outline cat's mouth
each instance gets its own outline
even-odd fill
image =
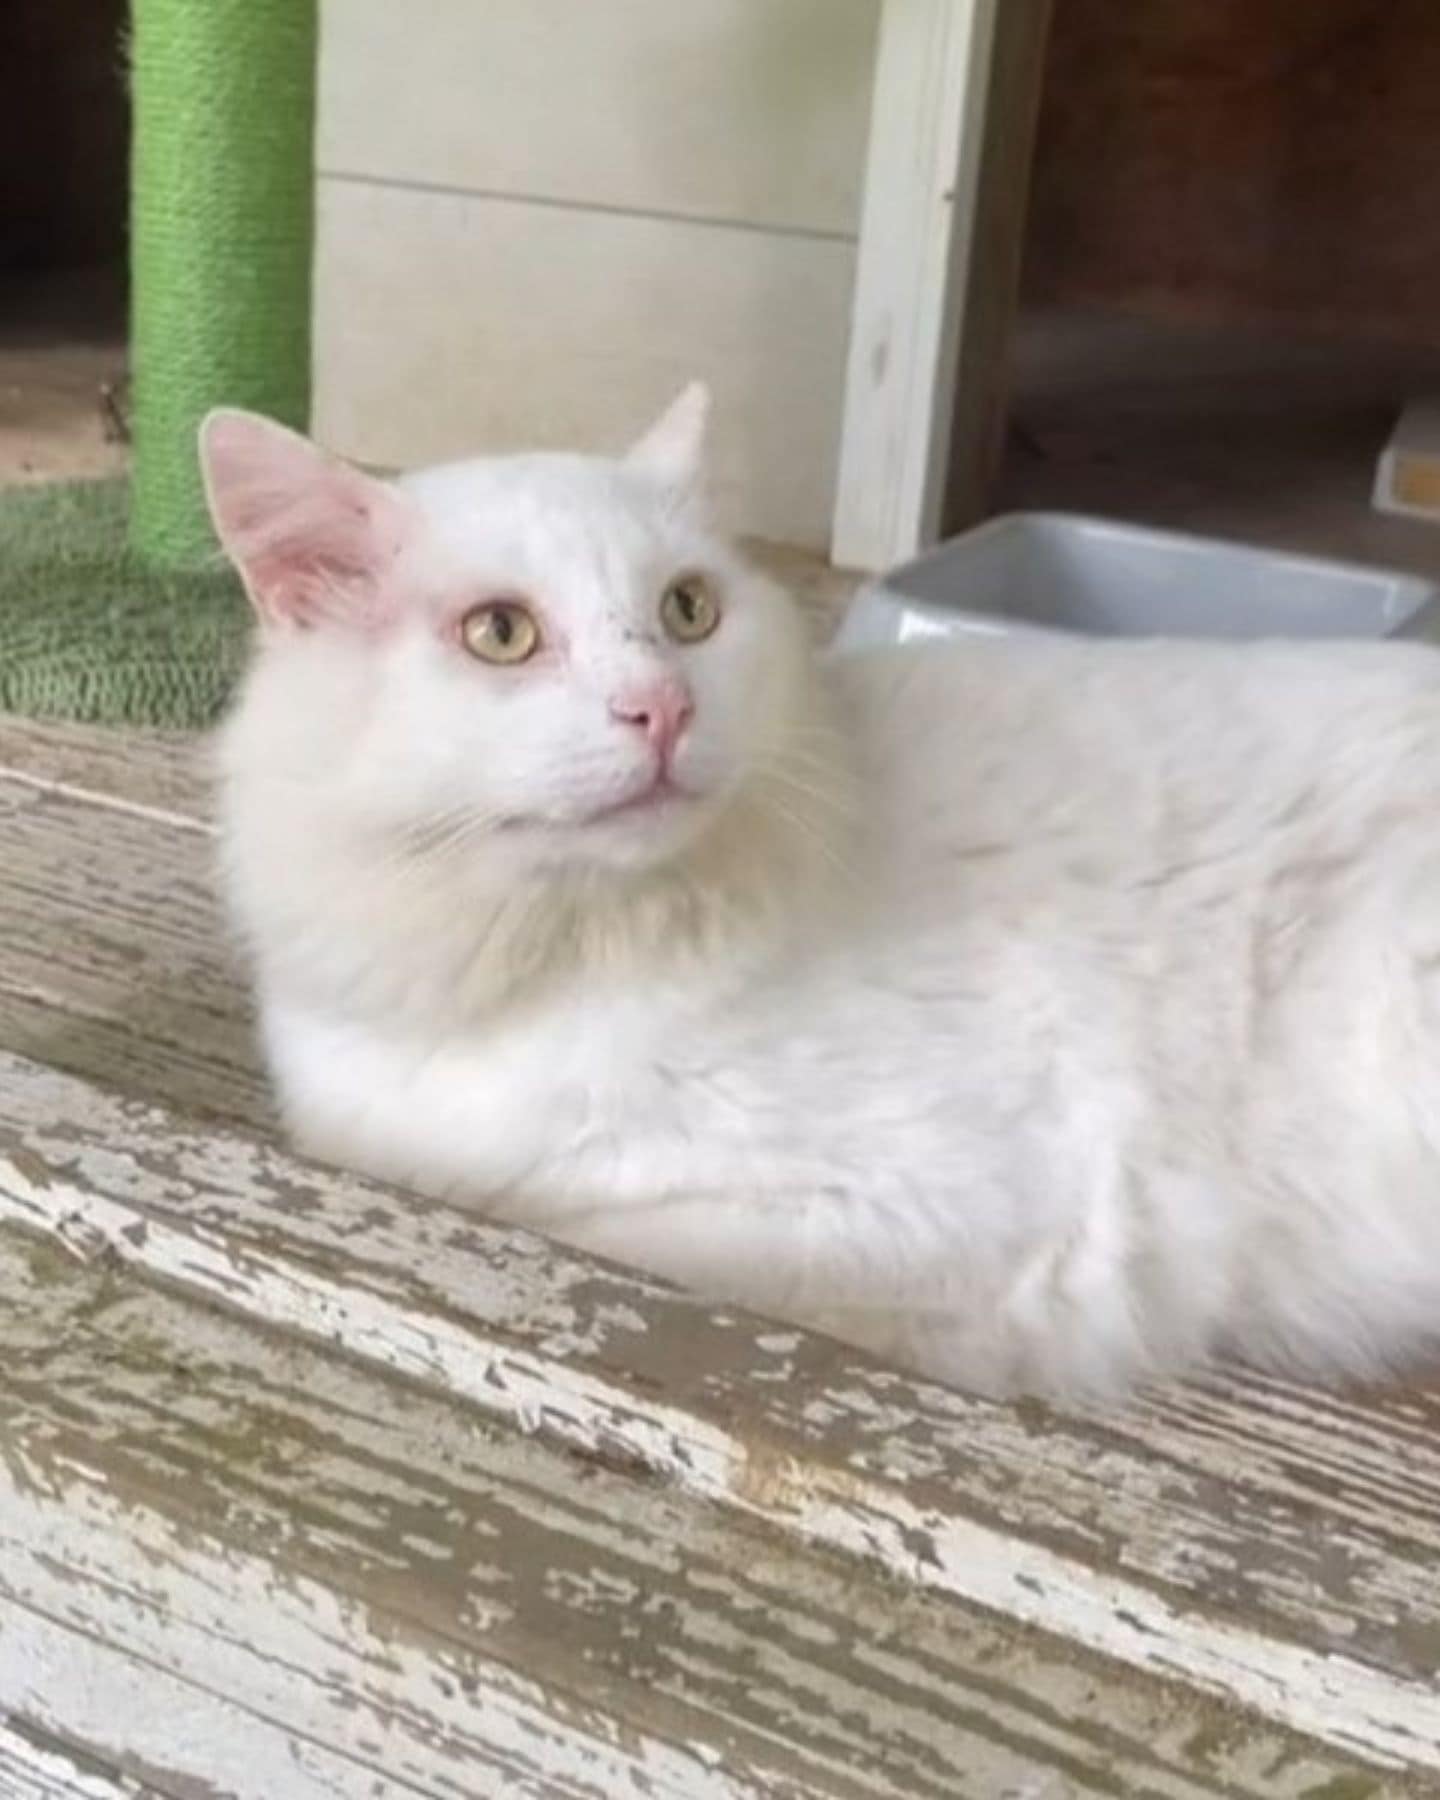
[[[676,784],[668,772],[662,770],[642,789],[589,814],[578,822],[585,826],[601,824],[661,811],[692,801],[698,797]]]
[[[634,819],[659,818],[700,801],[704,796],[675,782],[667,771],[660,771],[643,786],[617,800],[584,813],[564,817],[510,816],[497,821],[498,830],[507,834],[518,834],[532,831],[559,832],[581,831]]]

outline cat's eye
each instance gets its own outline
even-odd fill
[[[480,660],[496,665],[515,665],[527,661],[540,646],[540,631],[533,614],[519,601],[495,600],[474,608],[464,618],[461,625],[461,639],[466,650]]]
[[[697,643],[709,637],[719,624],[721,615],[719,603],[710,585],[702,575],[687,574],[673,580],[666,589],[661,601],[660,616],[665,630],[673,640],[683,643]]]

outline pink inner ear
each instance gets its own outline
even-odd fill
[[[318,489],[294,495],[288,503],[269,509],[237,533],[234,553],[256,604],[267,618],[309,628],[325,622],[350,623],[370,627],[381,623],[386,612],[382,579],[390,557],[383,554],[375,511],[365,499]]]
[[[385,580],[403,540],[404,508],[400,496],[390,487],[324,455],[300,436],[250,414],[220,413],[208,420],[202,438],[202,455],[212,515],[223,546],[240,573],[257,611],[266,623],[308,629],[331,622],[372,630],[388,621],[396,599]]]

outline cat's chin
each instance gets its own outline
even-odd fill
[[[568,845],[573,857],[619,867],[640,867],[662,863],[683,852],[701,834],[715,812],[714,804],[705,796],[683,790],[668,782],[604,808],[560,830],[559,835]]]
[[[713,796],[685,789],[667,781],[577,817],[554,819],[517,818],[506,822],[491,843],[506,846],[511,857],[538,869],[574,868],[588,865],[633,870],[660,865],[685,852],[703,834],[719,810],[720,802]]]
[[[702,797],[680,787],[668,777],[662,776],[643,790],[602,806],[578,821],[578,829],[588,829],[621,822],[657,822],[686,808],[698,805]]]

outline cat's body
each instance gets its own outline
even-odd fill
[[[784,600],[695,539],[678,552],[681,565],[709,567],[730,608],[711,644],[678,654],[641,630],[653,578],[611,555],[608,496],[570,562],[614,641],[686,669],[696,706],[674,749],[676,778],[717,792],[698,819],[678,824],[654,808],[516,831],[507,775],[490,770],[473,822],[451,796],[465,694],[429,680],[470,677],[394,626],[345,639],[329,624],[270,641],[227,738],[229,870],[235,911],[255,952],[268,1050],[294,1134],[309,1150],[833,1332],[969,1386],[1054,1392],[1102,1388],[1222,1350],[1315,1370],[1368,1370],[1426,1348],[1440,1305],[1440,658],[1422,648],[1095,645],[1032,637],[828,660],[811,655]],[[435,519],[491,469],[415,491]],[[512,545],[505,591],[541,580]],[[590,712],[559,716],[568,759]],[[560,680],[489,668],[483,681]],[[435,765],[395,780],[393,757]]]

